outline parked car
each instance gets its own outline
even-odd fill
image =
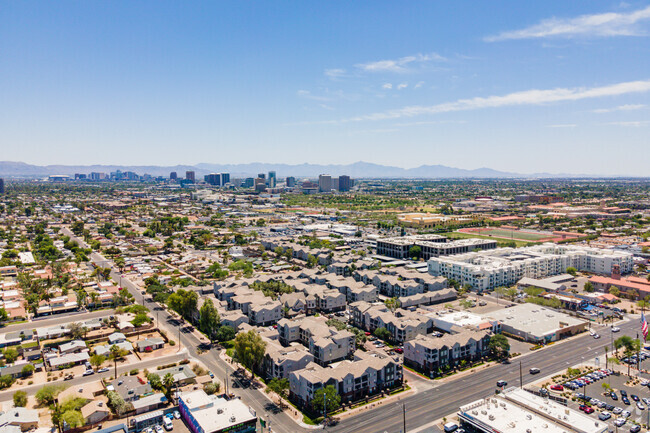
[[[587,414],[590,414],[594,412],[595,411],[592,407],[585,405],[581,405],[580,407],[580,411],[581,410]]]
[[[179,419],[181,418],[181,416],[178,410],[175,410],[173,413],[174,418]]]
[[[98,373],[102,373],[110,371],[111,370],[107,367],[105,367],[100,369],[96,372]]]
[[[627,420],[624,418],[618,418],[614,421],[614,425],[617,427],[621,427],[625,424]]]
[[[160,425],[156,425],[155,428],[155,432],[158,433],[164,433],[163,429]]]
[[[634,425],[630,428],[630,432],[633,433],[639,433],[641,431],[641,427],[638,425]]]
[[[86,370],[83,374],[83,376],[87,376],[91,375],[95,373],[91,368],[90,370]]]
[[[64,380],[71,380],[75,377],[74,376],[73,374],[67,374],[66,376],[65,374]]]
[[[609,412],[605,411],[606,412],[601,412],[598,416],[599,419],[603,421],[608,420],[610,417],[611,419],[611,414]]]
[[[556,391],[563,391],[564,389],[565,388],[561,385],[556,385],[558,384],[550,386],[550,389]]]

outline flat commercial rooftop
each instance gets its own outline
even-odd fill
[[[586,322],[563,313],[531,303],[524,303],[513,307],[488,313],[483,316],[486,319],[499,321],[504,325],[520,331],[525,332],[533,336],[542,336],[554,334],[560,329],[570,327],[582,325]]]
[[[459,416],[471,424],[485,426],[504,433],[535,433],[539,432],[552,433],[603,433],[608,431],[607,424],[596,419],[591,418],[551,400],[536,396],[518,388],[509,388],[500,395],[476,401],[460,408]]]

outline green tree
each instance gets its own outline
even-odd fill
[[[220,318],[218,313],[211,299],[207,299],[201,307],[199,313],[199,328],[202,332],[206,334],[210,340],[214,339],[215,335],[219,328],[220,322]]]
[[[617,351],[622,348],[624,349],[624,357],[630,357],[635,354],[639,353],[641,346],[641,342],[637,339],[633,339],[631,336],[623,335],[614,341],[614,346]],[[628,377],[630,374],[630,368],[631,366],[628,362]]]
[[[235,338],[236,333],[235,329],[230,326],[224,325],[219,328],[216,335],[216,339],[220,342],[230,341],[231,340]]]
[[[21,390],[14,392],[13,398],[14,406],[17,407],[26,407],[28,400],[27,393],[24,391],[19,391]]]
[[[15,380],[12,375],[3,375],[5,376],[0,376],[0,389],[5,389],[11,387]]]
[[[167,373],[162,379],[162,384],[165,390],[165,394],[167,398],[171,400],[170,396],[174,385],[175,385],[175,381],[173,376],[171,373]]]
[[[421,255],[421,247],[416,245],[413,246],[409,248],[409,257],[410,257],[414,259],[419,259]]]
[[[321,388],[315,391],[311,404],[314,410],[318,412],[322,412],[324,417],[327,417],[327,413],[332,412],[339,408],[341,402],[341,398],[336,389],[333,385],[328,385],[324,388]]]
[[[161,379],[159,375],[155,373],[151,373],[147,375],[147,380],[148,380],[151,387],[155,390],[162,390],[163,388],[163,384]]]
[[[65,389],[65,386],[58,384],[53,384],[51,385],[47,385],[40,389],[35,395],[36,400],[39,406],[48,406],[54,404],[55,400],[59,393]]]
[[[16,361],[19,355],[17,350],[13,348],[9,347],[11,348],[6,348],[3,352],[3,354],[4,358],[7,363],[12,364]]]
[[[197,292],[180,289],[173,293],[167,298],[167,305],[181,316],[188,320],[193,316],[194,311],[196,311],[198,300]]]
[[[6,311],[4,307],[0,307],[0,322],[4,322],[4,321],[8,320],[9,316],[8,312]]]
[[[374,330],[373,335],[376,337],[385,341],[390,341],[392,337],[391,333],[386,328],[382,327],[379,327]]]
[[[260,364],[265,354],[266,348],[266,344],[258,333],[253,330],[249,330],[248,332],[242,332],[236,335],[234,343],[234,347],[237,357],[242,364],[251,370],[252,374],[254,374],[255,367]]]
[[[566,272],[566,273],[571,275],[575,277],[577,274],[577,269],[574,267],[567,267]]]
[[[317,258],[314,256],[310,254],[307,259],[307,266],[308,268],[312,268],[316,266],[318,262]]]
[[[136,328],[144,324],[146,324],[150,323],[152,319],[145,313],[137,313],[133,320],[131,322]]]
[[[283,399],[285,399],[288,397],[290,385],[288,379],[284,378],[274,378],[269,381],[265,390],[266,393],[274,392],[277,395]],[[283,404],[283,400],[282,399],[281,404]]]
[[[583,286],[585,292],[591,293],[595,291],[593,284],[589,281],[588,281],[584,284],[584,288]]]
[[[102,355],[95,354],[91,356],[90,357],[89,361],[91,365],[95,367],[95,369],[99,369],[103,364],[106,360],[106,357]]]
[[[32,375],[35,369],[33,365],[31,364],[27,364],[22,367],[21,372],[22,377],[27,377]]]
[[[393,298],[386,299],[384,302],[386,306],[387,307],[393,312],[401,306],[401,303],[397,297],[393,297]]]
[[[508,358],[510,349],[510,344],[508,340],[504,335],[500,334],[494,334],[490,339],[488,344],[488,348],[490,352],[496,359],[500,360],[504,360]]]
[[[609,289],[609,293],[617,297],[620,296],[621,293],[619,288],[615,286],[611,285]]]

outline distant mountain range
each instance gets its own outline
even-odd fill
[[[560,174],[541,173],[525,174],[500,171],[488,168],[470,169],[455,168],[442,165],[425,165],[408,169],[364,162],[342,165],[296,164],[298,165],[258,163],[236,164],[221,164],[201,163],[194,166],[185,165],[169,166],[132,166],[110,165],[55,165],[39,166],[18,162],[0,161],[0,176],[9,177],[28,177],[35,178],[53,175],[73,175],[77,173],[103,172],[108,173],[116,171],[132,171],[140,175],[147,174],[154,176],[167,176],[175,170],[180,178],[184,177],[186,171],[195,171],[197,179],[208,173],[217,172],[228,172],[233,177],[252,177],[260,173],[277,172],[279,179],[288,176],[313,178],[325,173],[335,176],[346,174],[353,178],[420,178],[436,179],[463,178],[550,178],[583,177],[603,177],[592,175]]]

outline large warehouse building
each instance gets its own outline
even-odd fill
[[[619,266],[622,274],[631,272],[633,268],[633,255],[627,252],[569,245],[557,245],[550,242],[539,245],[521,248],[501,248],[484,251],[478,251],[443,257],[431,257],[428,262],[429,273],[435,276],[442,276],[456,280],[462,285],[468,284],[475,290],[488,290],[503,286],[512,286],[525,277],[538,279],[565,273],[567,268],[574,266],[577,270],[609,275],[615,266]]]

